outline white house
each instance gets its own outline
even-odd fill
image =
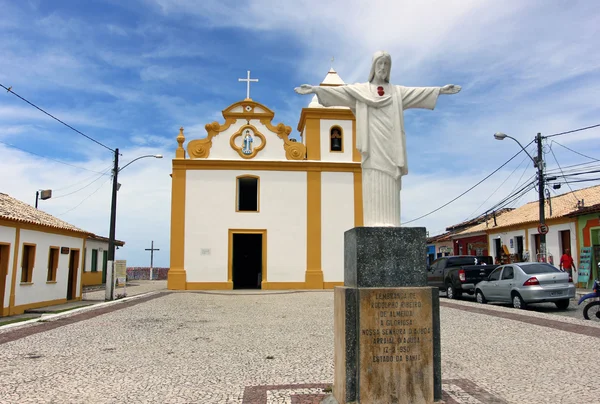
[[[0,300],[3,306],[0,312],[3,316],[20,314],[29,309],[64,303],[71,300],[80,300],[82,285],[80,271],[86,240],[92,234],[63,221],[5,194],[0,193]]]
[[[82,271],[82,280],[83,286],[98,285],[105,283],[106,279],[108,252],[108,243],[109,239],[105,237],[95,235],[91,235],[86,241],[86,247],[84,253],[84,259]],[[124,246],[125,242],[119,240],[115,240],[116,249],[117,248]]]
[[[275,113],[266,106],[247,98],[223,109],[224,123],[213,122],[206,125],[207,137],[189,141],[186,149],[183,127],[177,139],[179,145],[172,163],[171,260],[168,281],[168,289],[223,289],[254,288],[271,289],[332,288],[343,283],[344,232],[362,224],[362,180],[359,154],[355,146],[355,118],[349,108],[325,108],[313,100],[308,107],[302,109],[298,129],[301,134],[301,142],[290,138],[291,128],[282,123],[273,123]],[[343,81],[332,68],[321,85],[343,85]]]
[[[582,201],[590,205],[600,203],[600,185],[562,194],[552,197],[545,205],[545,224],[547,225],[546,244],[547,257],[541,256],[539,220],[539,205],[537,201],[531,202],[511,211],[502,214],[494,221],[490,220],[465,230],[457,235],[466,236],[483,232],[487,235],[491,255],[504,262],[533,261],[543,260],[559,266],[560,258],[568,248],[574,260],[578,263],[580,246],[584,245],[578,237],[577,219],[575,215],[582,205]]]

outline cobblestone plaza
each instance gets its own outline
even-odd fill
[[[257,403],[318,403],[333,381],[333,291],[248,292],[171,292],[162,290],[130,300],[85,310],[46,321],[0,329],[0,403]],[[600,364],[600,326],[579,319],[463,301],[441,300],[442,362],[444,398],[446,403],[598,403]]]

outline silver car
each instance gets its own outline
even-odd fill
[[[475,288],[476,299],[479,303],[494,302],[501,302],[512,303],[513,307],[523,309],[530,303],[554,302],[558,308],[564,310],[569,306],[570,299],[575,297],[576,288],[570,275],[547,263],[529,262],[506,264],[497,268],[490,274],[487,280],[479,282]]]

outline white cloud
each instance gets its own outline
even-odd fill
[[[139,0],[138,4],[119,5],[141,17],[134,22],[95,25],[57,11],[41,17],[30,6],[8,8],[11,19],[0,22],[0,33],[7,33],[0,44],[0,80],[33,101],[38,100],[53,113],[74,126],[90,126],[90,133],[111,146],[119,144],[124,164],[141,154],[164,154],[164,160],[142,160],[125,169],[120,177],[117,236],[128,243],[119,253],[135,265],[145,265],[150,240],[158,246],[157,265],[168,265],[170,205],[170,160],[177,145],[175,138],[183,125],[187,140],[206,136],[205,124],[215,121],[223,122],[221,111],[244,90],[229,72],[241,58],[249,65],[277,67],[280,77],[260,77],[260,86],[267,86],[276,121],[291,125],[295,134],[300,111],[311,99],[293,94],[293,86],[306,82],[318,84],[329,69],[331,56],[335,56],[334,66],[346,83],[366,80],[373,51],[387,49],[393,56],[392,80],[398,84],[430,86],[451,83],[463,85],[461,94],[441,98],[435,111],[406,111],[406,122],[410,174],[403,179],[402,218],[408,221],[435,209],[473,185],[519,150],[515,142],[493,140],[493,132],[505,132],[527,145],[538,131],[545,135],[598,123],[600,108],[597,103],[600,63],[596,37],[600,19],[600,6],[594,2],[581,2],[565,8],[563,3],[511,0],[490,3],[473,0],[423,1],[333,1],[300,0],[284,4],[275,0],[236,1],[230,0]],[[101,179],[78,193],[58,198],[92,181],[92,173],[15,151],[0,144],[0,168],[15,174],[3,181],[4,192],[33,203],[36,188],[55,188],[57,198],[40,202],[50,213],[59,214],[81,204],[63,216],[65,220],[107,237],[110,201],[110,181],[84,201],[106,179]],[[525,162],[503,185],[499,186],[522,160],[520,155],[501,171],[456,202],[411,225],[428,227],[430,234],[482,212],[511,191],[525,168]],[[0,103],[0,138],[8,141],[35,130],[39,137],[60,133],[45,115],[15,100]],[[111,167],[111,154],[74,133],[55,139],[69,145],[68,156],[77,155],[70,163],[96,171]],[[583,153],[600,159],[600,128],[552,139]],[[241,56],[238,34],[257,43],[273,44],[262,54]],[[581,163],[583,157],[555,145],[553,149],[561,165]],[[545,155],[549,169],[557,167],[551,154]],[[29,36],[16,34],[25,20]],[[531,192],[520,203],[537,198]],[[523,179],[534,174],[530,164]],[[238,66],[242,75],[248,67]]]

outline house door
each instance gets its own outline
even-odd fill
[[[6,244],[1,244],[0,247],[0,318],[3,314],[4,301],[7,275],[8,273],[8,265],[9,259],[10,245]]]
[[[515,237],[516,241],[516,252],[518,256],[518,261],[523,261],[523,255],[524,249],[523,236],[519,236]]]
[[[262,275],[263,270],[262,266],[263,260],[263,234],[251,233],[234,233],[232,239],[232,258],[231,256],[233,289],[261,289]]]
[[[562,256],[568,248],[570,251],[571,247],[570,230],[566,230],[564,231],[560,231],[561,246],[562,250],[560,251],[560,255]]]
[[[67,300],[72,300],[76,297],[77,293],[77,280],[79,261],[79,250],[71,249],[69,259],[69,268],[67,290]]]

